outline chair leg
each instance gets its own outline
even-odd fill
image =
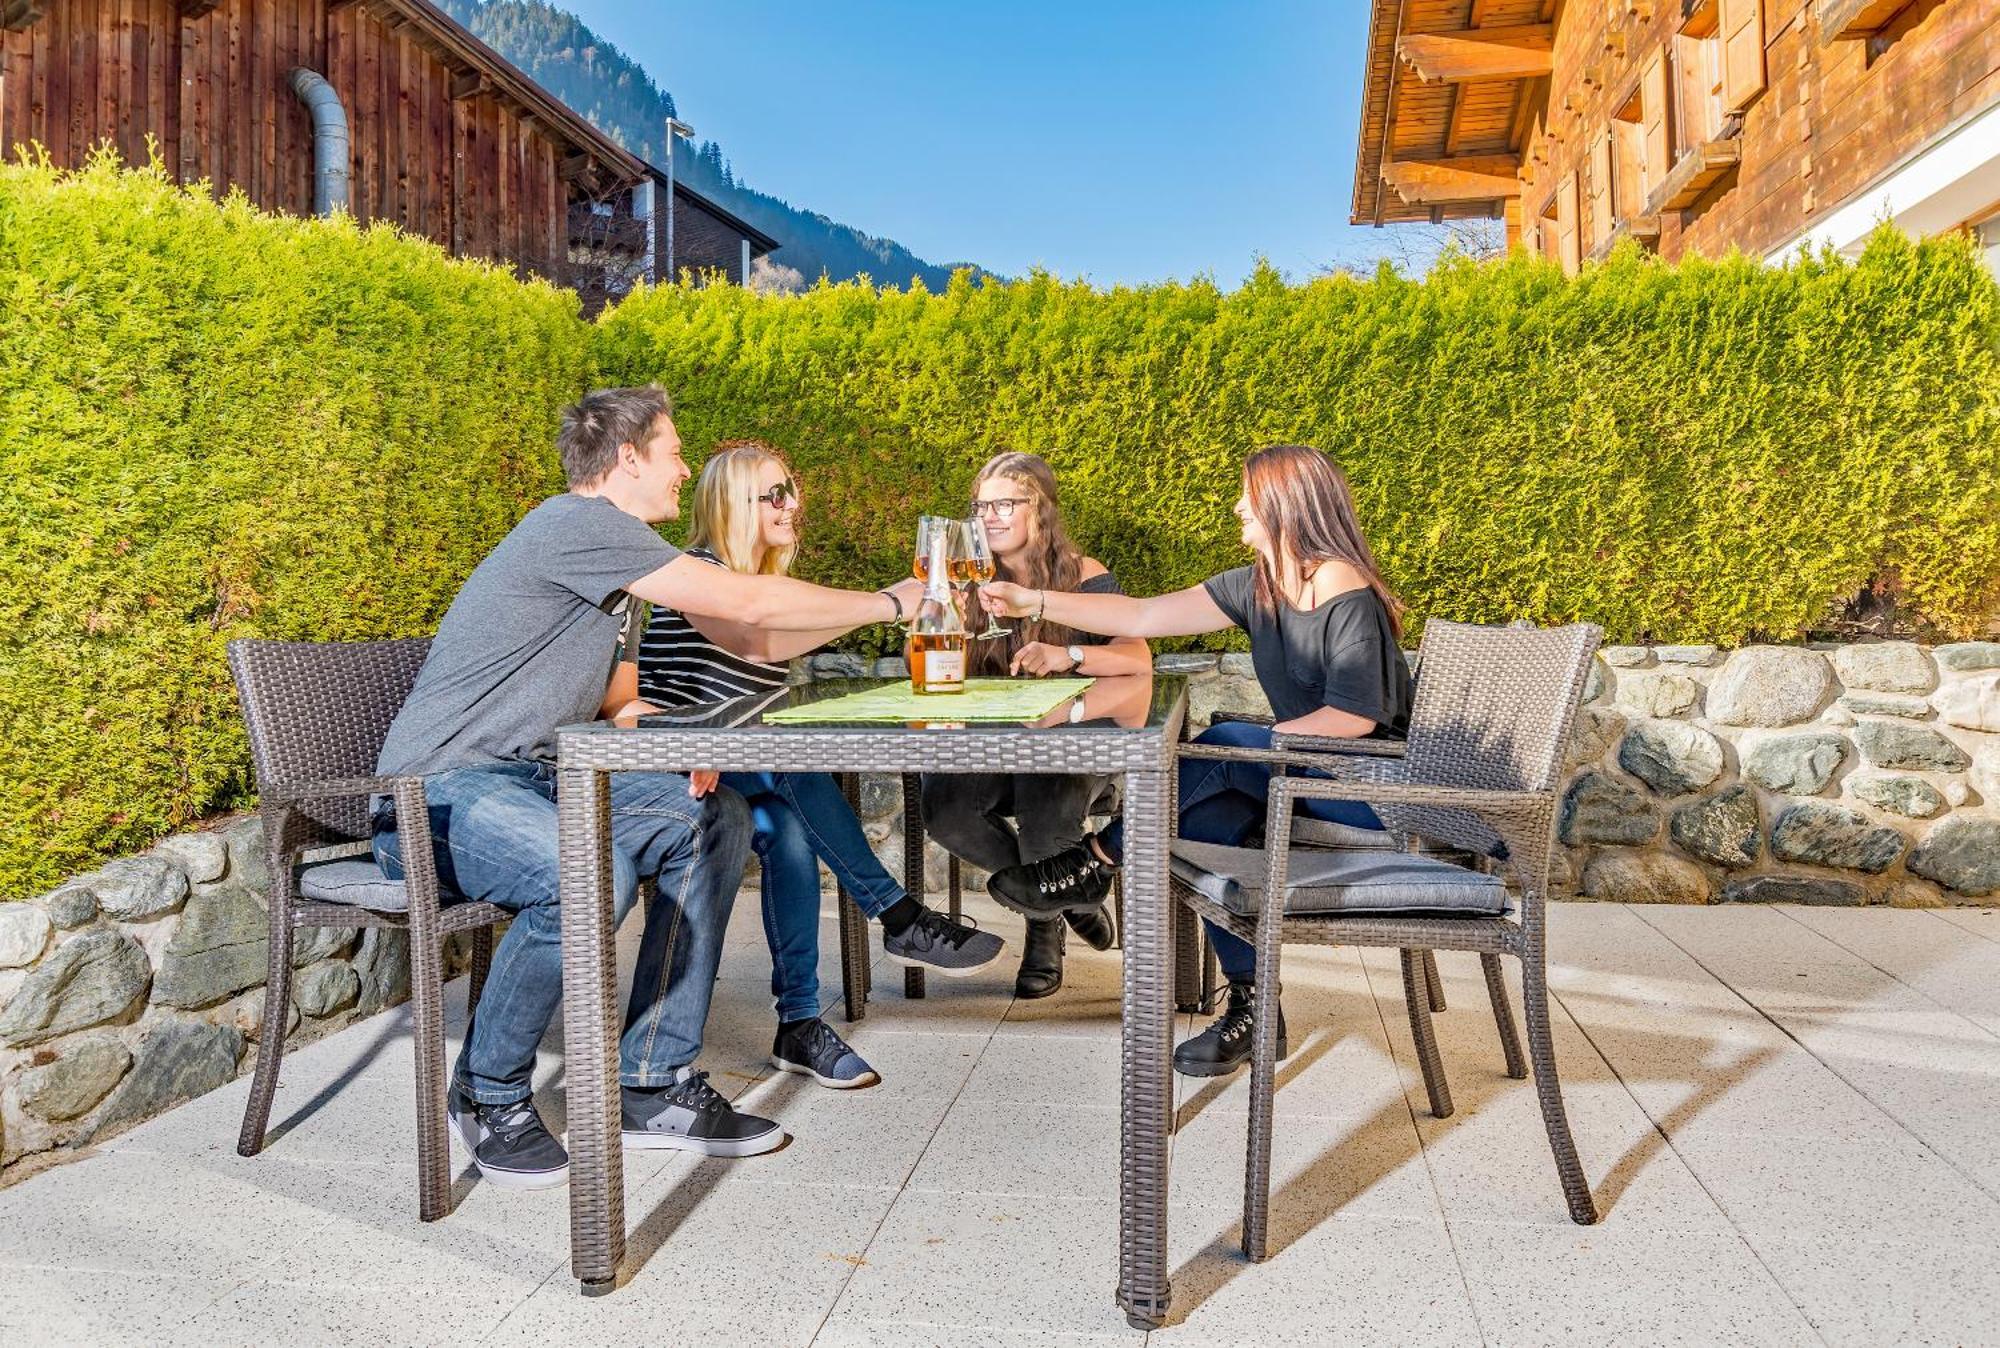
[[[1170,924],[1173,956],[1175,1009],[1180,1012],[1195,1012],[1201,1008],[1202,998],[1201,978],[1204,941],[1201,925],[1192,908],[1174,899],[1171,903]]]
[[[495,941],[494,928],[491,924],[477,927],[473,933],[471,959],[468,975],[469,981],[467,1007],[469,1016],[476,1008],[490,970]]]
[[[1430,1018],[1432,1013],[1427,975],[1421,953],[1405,949],[1400,952],[1404,994],[1416,1053],[1427,1091],[1431,1114],[1439,1119],[1449,1117],[1454,1110]]]
[[[1270,1195],[1270,1157],[1277,1057],[1280,953],[1274,941],[1271,951],[1260,950],[1257,965],[1257,995],[1254,1004],[1254,1025],[1242,1235],[1242,1249],[1247,1259],[1259,1263],[1267,1257]]]
[[[1507,1076],[1513,1079],[1525,1079],[1528,1073],[1509,999],[1499,955],[1488,952],[1480,956],[1493,1013],[1504,1056]]]
[[[838,917],[845,1019],[851,1023],[864,1019],[869,988],[869,962],[868,921],[844,886],[837,886],[836,905]],[[839,774],[838,782],[851,809],[859,810],[859,784],[855,773]]]
[[[1556,1067],[1547,997],[1546,972],[1539,960],[1522,960],[1525,1019],[1537,1093],[1560,1180],[1572,1220],[1579,1225],[1595,1225],[1598,1216],[1566,1116]]]
[[[948,914],[955,922],[963,917],[963,882],[961,860],[953,854],[948,861]]]
[[[1122,881],[1122,872],[1114,874],[1113,880],[1114,948],[1122,950],[1125,919],[1125,896]]]
[[[920,777],[916,774],[903,774],[902,781],[904,808],[905,888],[907,894],[923,903],[927,895],[925,864],[925,835],[921,811]],[[926,995],[925,975],[921,969],[904,968],[904,994],[907,999],[923,999]]]
[[[279,886],[274,884],[269,917],[270,933],[262,1026],[252,1084],[240,1129],[237,1150],[244,1157],[257,1155],[263,1148],[285,1046],[290,1006],[291,964],[294,934],[289,900],[277,892]]]
[[[1204,933],[1202,939],[1202,958],[1199,985],[1199,1009],[1213,1006],[1223,980],[1219,966],[1219,960],[1212,943],[1207,940]]]
[[[1441,978],[1439,974],[1434,950],[1424,949],[1421,953],[1427,982],[1431,1010],[1435,1013],[1442,1013],[1448,1010]]]
[[[413,912],[409,931],[416,1068],[417,1144],[420,1221],[431,1222],[448,1215],[450,1196],[450,1157],[446,1129],[446,1077],[442,995],[443,977],[443,951],[433,911],[427,919]]]

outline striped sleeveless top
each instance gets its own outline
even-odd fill
[[[739,657],[709,640],[678,610],[655,606],[640,639],[637,656],[639,697],[661,708],[691,706],[771,691],[785,685],[789,665],[767,663]],[[719,566],[723,564],[708,548],[693,548],[685,554]]]

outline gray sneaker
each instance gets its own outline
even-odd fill
[[[963,922],[954,921],[943,914],[928,909],[900,934],[883,933],[883,949],[891,962],[955,978],[969,976],[995,962],[1004,950],[1004,944],[999,937]]]
[[[650,1089],[627,1086],[621,1087],[622,1141],[626,1148],[685,1150],[716,1157],[744,1157],[774,1150],[786,1140],[781,1126],[773,1121],[735,1111],[726,1099],[707,1084],[707,1072],[683,1069],[679,1080],[666,1088]]]

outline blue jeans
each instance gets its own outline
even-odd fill
[[[508,1104],[531,1095],[535,1052],[563,995],[554,770],[545,764],[511,763],[450,770],[424,778],[438,878],[448,893],[496,904],[515,915],[497,949],[454,1073],[456,1083],[482,1104]],[[750,820],[741,797],[721,789],[697,801],[683,775],[617,772],[610,777],[614,926],[630,912],[641,877],[655,878],[620,1047],[620,1080],[625,1086],[655,1088],[669,1084],[698,1056],[725,929],[748,853]],[[392,879],[403,875],[401,840],[390,819],[374,836],[374,855]]]
[[[1188,758],[1181,760],[1178,785],[1179,837],[1238,847],[1255,841],[1265,828],[1267,795],[1273,769],[1264,763]],[[1222,972],[1234,983],[1254,980],[1255,956],[1251,945],[1212,923],[1204,924]],[[1296,801],[1296,813],[1361,828],[1382,829],[1383,825],[1370,807],[1359,801],[1312,799]],[[1195,743],[1228,747],[1269,749],[1272,735],[1271,727],[1240,722],[1221,722],[1197,736]],[[1100,835],[1107,852],[1116,857],[1122,838],[1122,821],[1116,821]]]
[[[818,865],[822,860],[870,920],[903,898],[904,890],[881,865],[833,776],[825,773],[724,773],[723,785],[742,794],[749,807],[753,850],[760,859],[763,924],[773,961],[772,989],[780,1022],[818,1017],[820,1009],[818,968],[820,896]]]

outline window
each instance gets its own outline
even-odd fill
[[[1578,177],[1573,171],[1564,177],[1558,185],[1553,205],[1555,222],[1555,244],[1554,256],[1567,274],[1574,274],[1579,270],[1581,261],[1579,224]]]
[[[1641,104],[1639,120],[1642,136],[1642,198],[1649,199],[1665,180],[1677,156],[1677,150],[1671,134],[1672,122],[1669,92],[1671,84],[1667,50],[1654,52],[1644,68],[1639,93]]]
[[[1590,177],[1590,206],[1589,239],[1593,253],[1610,239],[1615,223],[1613,183],[1613,134],[1608,128],[1593,140],[1589,159]]]
[[[1689,151],[1719,137],[1722,129],[1722,45],[1713,35],[1693,35],[1684,32],[1676,37],[1673,50],[1677,117],[1673,137],[1676,161]]]

